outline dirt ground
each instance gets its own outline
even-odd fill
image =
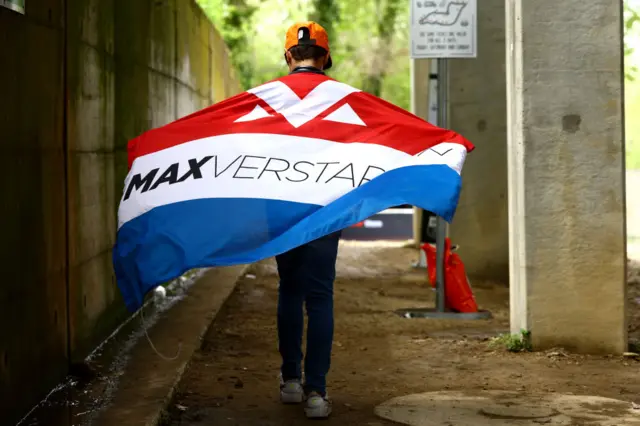
[[[441,390],[484,389],[532,392],[556,392],[595,395],[633,401],[640,395],[640,363],[630,358],[581,356],[568,354],[561,349],[539,353],[510,353],[489,344],[489,338],[508,331],[508,288],[490,283],[472,283],[479,306],[492,312],[494,319],[471,322],[403,318],[393,313],[395,309],[433,306],[433,293],[426,285],[425,272],[411,269],[416,252],[393,244],[343,243],[341,247],[337,281],[335,287],[335,312],[336,322],[333,363],[329,378],[329,392],[334,402],[334,414],[327,424],[380,426],[393,424],[375,417],[374,406],[390,398],[414,393]],[[201,350],[190,365],[169,408],[166,425],[213,425],[282,426],[307,424],[300,406],[281,406],[278,400],[278,380],[279,356],[277,351],[276,320],[277,276],[274,261],[267,261],[258,265],[240,283],[206,336]],[[629,325],[633,336],[640,338],[640,271],[630,267],[630,306],[633,312]]]

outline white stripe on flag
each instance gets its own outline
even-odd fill
[[[361,91],[346,84],[335,81],[329,80],[321,83],[303,98],[299,98],[297,94],[283,82],[279,81],[270,82],[252,89],[248,91],[261,99],[265,102],[276,112],[283,115],[291,125],[297,128],[319,116],[320,114],[333,106],[352,93]],[[236,121],[248,121],[246,116]]]
[[[466,148],[460,144],[442,143],[415,156],[382,145],[359,143],[339,143],[321,139],[271,134],[230,134],[206,138],[186,143],[137,158],[125,182],[124,194],[119,211],[119,226],[158,206],[196,199],[211,198],[262,198],[318,205],[326,205],[385,171],[413,165],[446,165],[460,174],[466,155]]]

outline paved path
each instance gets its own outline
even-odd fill
[[[394,314],[395,309],[433,306],[433,292],[426,283],[425,271],[411,270],[410,265],[415,258],[415,250],[361,243],[343,243],[340,248],[335,303],[336,325],[332,368],[329,377],[329,390],[334,402],[334,416],[322,425],[394,426],[398,424],[376,416],[376,406],[392,398],[423,392],[444,391],[468,392],[505,391],[527,395],[586,394],[626,401],[626,407],[640,395],[640,365],[637,361],[620,357],[594,357],[573,355],[557,349],[548,352],[514,354],[489,344],[488,338],[508,330],[508,287],[485,282],[474,283],[474,292],[481,307],[494,313],[493,320],[478,321],[406,319]],[[174,426],[290,426],[319,425],[305,420],[301,406],[282,406],[278,400],[277,378],[279,363],[276,335],[276,311],[277,279],[275,266],[271,260],[254,266],[249,274],[243,278],[204,338],[202,347],[193,358],[169,407],[170,416],[166,424]],[[488,412],[494,418],[490,425],[560,425],[555,417],[511,422],[503,421],[504,415],[517,416],[514,407],[508,410],[499,407]],[[457,426],[479,426],[483,424],[451,421]],[[582,409],[601,409],[597,404]],[[618,405],[608,405],[605,409],[618,409]],[[590,422],[594,426],[604,423]]]

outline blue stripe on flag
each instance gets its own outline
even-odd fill
[[[131,311],[139,309],[147,292],[193,268],[247,264],[271,257],[328,234],[346,228],[390,207],[405,204],[415,205],[451,221],[457,205],[461,184],[461,177],[447,165],[418,165],[392,170],[355,189],[326,206],[322,206],[267,199],[237,198],[213,198],[192,200],[157,207],[126,223],[119,229],[113,255],[116,277],[127,308]]]

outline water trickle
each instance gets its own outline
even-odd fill
[[[55,388],[28,414],[15,426],[91,426],[99,416],[112,402],[120,382],[120,378],[126,371],[132,349],[145,337],[146,331],[156,323],[160,315],[185,298],[188,289],[207,271],[203,269],[186,274],[164,286],[163,297],[152,297],[143,309],[143,316],[139,312],[131,317],[116,330],[87,357],[83,363],[71,367],[69,376]]]

